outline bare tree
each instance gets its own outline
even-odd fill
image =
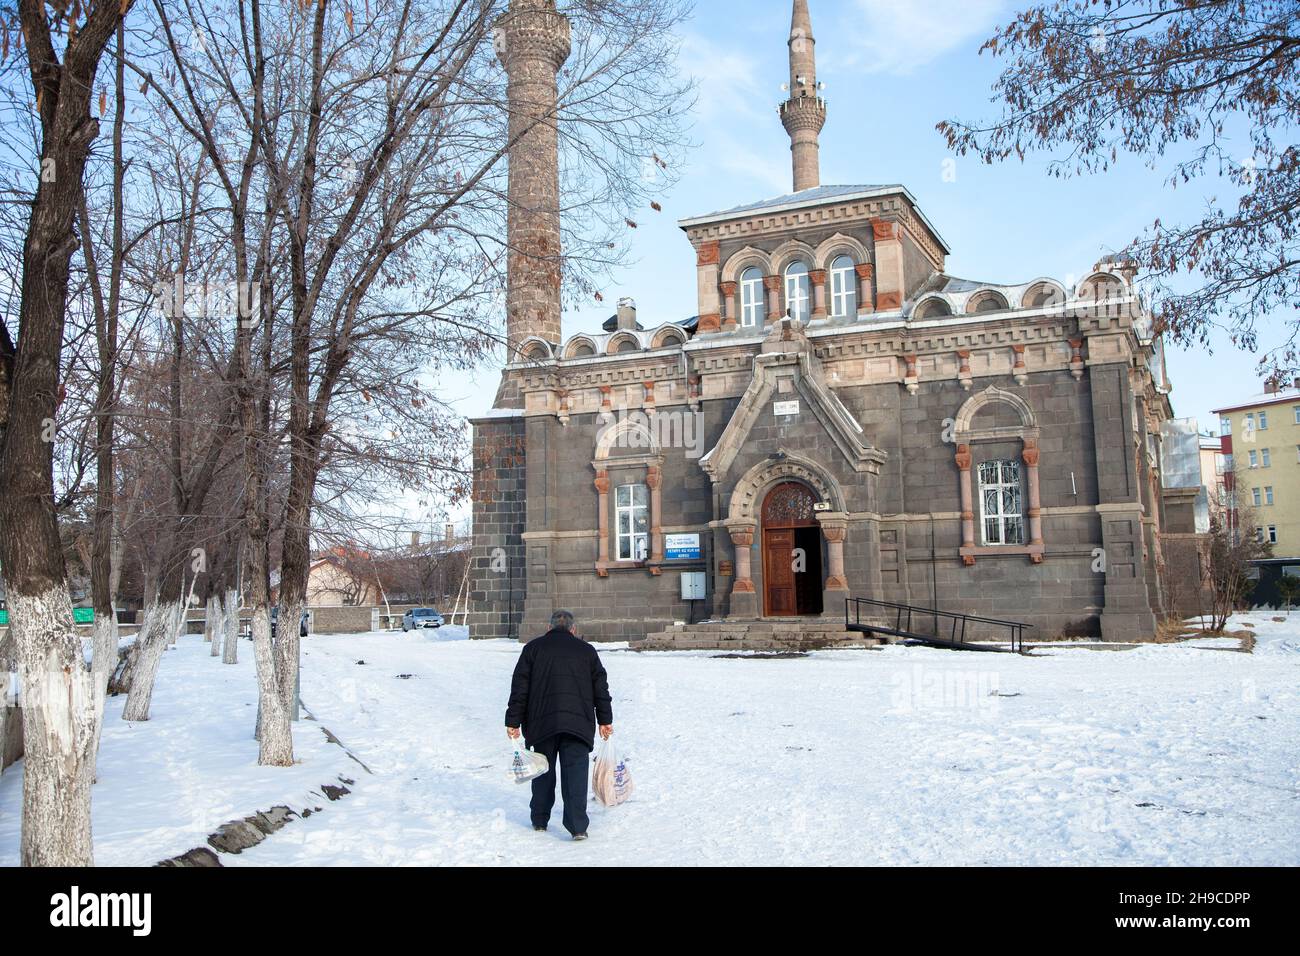
[[[1230,492],[1227,507],[1220,513],[1212,516],[1209,537],[1210,620],[1207,630],[1221,632],[1232,614],[1239,610],[1251,587],[1249,573],[1258,561],[1271,556],[1273,546],[1265,540],[1252,506],[1242,500],[1239,492]]]
[[[1208,175],[1225,175],[1241,193],[1235,204],[1211,200],[1201,221],[1180,225],[1156,221],[1123,252],[1153,279],[1153,315],[1180,343],[1205,343],[1216,318],[1225,320],[1236,345],[1254,350],[1257,318],[1300,303],[1300,147],[1294,137],[1300,121],[1300,7],[1288,0],[1129,0],[1101,4],[1088,0],[1056,0],[1029,6],[980,48],[1008,61],[993,90],[1003,104],[1003,115],[990,122],[945,121],[937,126],[958,153],[974,152],[990,163],[1038,149],[1056,152],[1050,168],[1057,176],[1107,170],[1122,152],[1144,157],[1151,166],[1178,155],[1167,179],[1170,186]],[[1295,319],[1291,320],[1289,341],[1271,360],[1290,369],[1297,364]],[[1239,123],[1248,131],[1251,156],[1228,144],[1227,132]],[[1192,272],[1200,279],[1175,291],[1173,279]]]

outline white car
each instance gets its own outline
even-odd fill
[[[444,620],[440,613],[432,608],[414,608],[406,611],[403,616],[402,628],[404,632],[419,628],[439,628],[444,624]]]

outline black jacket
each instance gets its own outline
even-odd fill
[[[566,630],[553,630],[527,643],[521,653],[513,674],[510,697],[505,717],[506,727],[521,727],[527,744],[531,745],[560,733],[569,733],[585,741],[589,749],[593,746],[596,720],[602,725],[612,724],[611,696],[608,689],[606,672],[593,646]]]

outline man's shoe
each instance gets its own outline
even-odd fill
[[[533,829],[537,832],[547,832],[547,825],[538,825],[534,824]]]
[[[585,832],[573,834],[573,841],[582,841],[587,839],[589,835]]]

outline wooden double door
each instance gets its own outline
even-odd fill
[[[822,538],[814,507],[816,499],[810,488],[798,482],[784,482],[771,489],[764,500],[762,511],[762,549],[765,616],[813,615],[822,613]]]

